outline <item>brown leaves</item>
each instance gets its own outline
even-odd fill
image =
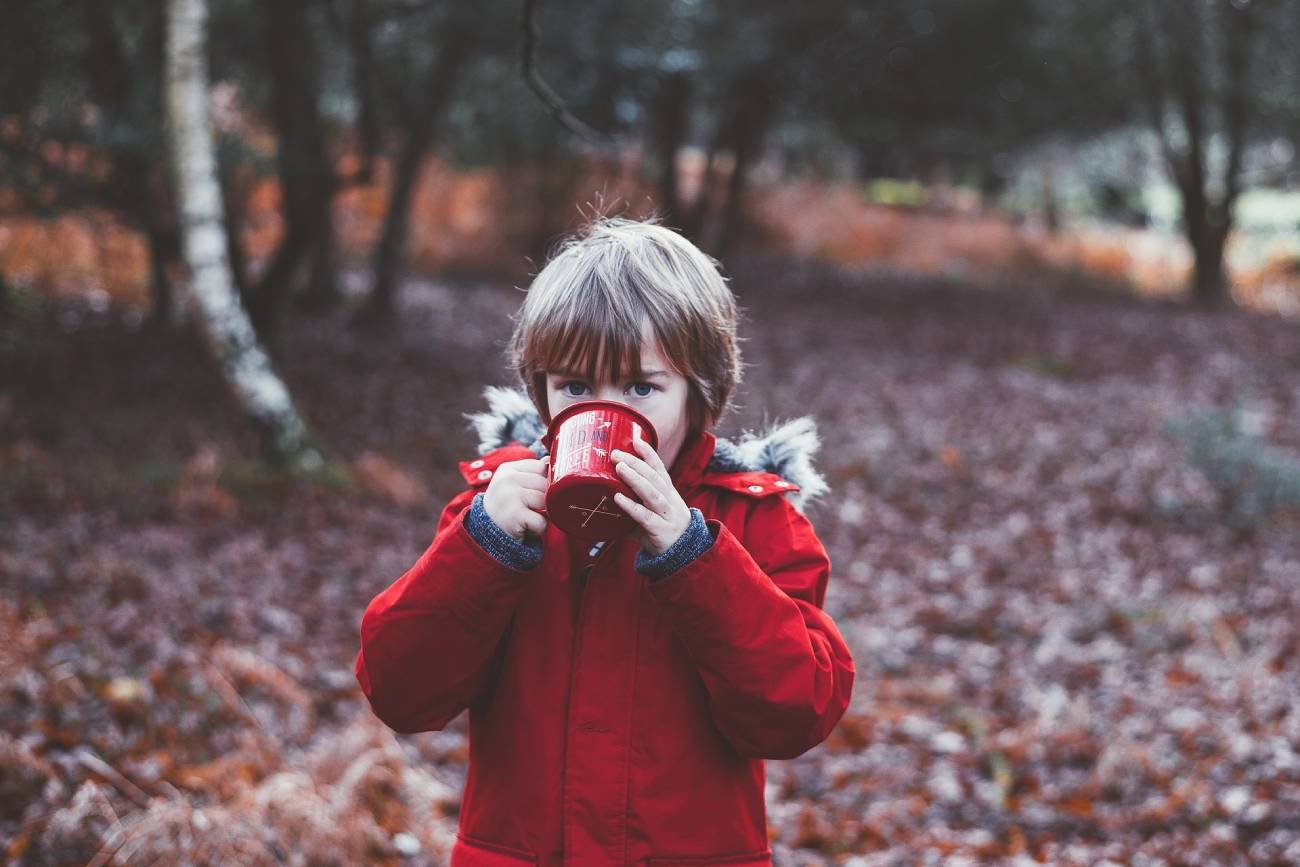
[[[172,503],[179,513],[192,515],[198,518],[229,519],[236,517],[239,511],[239,501],[219,485],[219,479],[224,466],[224,461],[218,449],[211,444],[204,444],[185,462],[181,477],[172,494]]]
[[[1019,855],[1047,863],[1289,863],[1300,845],[1297,601],[1300,535],[1288,514],[1243,535],[1220,527],[1217,495],[1160,429],[1166,412],[1258,391],[1277,444],[1300,444],[1300,397],[1294,387],[1295,327],[1256,316],[1187,313],[1097,299],[1078,303],[919,282],[875,280],[766,259],[747,271],[741,260],[733,278],[750,305],[748,393],[723,436],[773,415],[809,413],[820,422],[827,467],[840,467],[834,498],[809,514],[833,557],[828,606],[853,650],[859,672],[853,705],[823,745],[794,761],[767,763],[770,830],[778,864],[1006,863]],[[0,368],[0,609],[0,743],[0,847],[13,860],[145,863],[180,850],[192,862],[263,864],[290,850],[312,864],[446,860],[468,759],[465,725],[398,740],[367,712],[352,673],[359,611],[427,545],[435,508],[459,482],[453,463],[473,454],[458,413],[473,410],[519,297],[512,288],[483,286],[470,293],[427,280],[404,286],[403,333],[378,343],[321,324],[287,323],[283,353],[305,411],[351,463],[364,491],[239,476],[256,440],[218,401],[203,358],[185,342],[143,344],[130,332],[39,333],[40,354]],[[146,796],[144,805],[76,758],[84,745]],[[450,201],[460,232],[489,231],[473,221],[481,190]],[[121,483],[146,457],[156,471],[145,485]],[[338,393],[369,397],[339,412]],[[428,256],[445,256],[445,238],[429,241]]]
[[[814,806],[805,806],[798,811],[793,834],[789,843],[796,848],[829,852],[835,848],[838,836],[835,829],[824,811]]]
[[[28,806],[39,802],[47,786],[56,779],[55,769],[32,750],[26,743],[0,730],[0,819],[11,822],[21,820]]]
[[[861,749],[871,742],[874,725],[874,719],[868,714],[855,714],[846,712],[824,744],[825,749],[832,752],[841,751],[853,752]]]
[[[412,507],[427,504],[430,496],[426,486],[410,473],[388,458],[375,452],[365,452],[354,460],[352,466],[353,472],[366,490],[375,495],[384,497],[401,506]]]
[[[941,463],[950,470],[956,470],[962,468],[962,459],[960,451],[951,444],[946,443],[941,445],[938,451],[938,456]]]

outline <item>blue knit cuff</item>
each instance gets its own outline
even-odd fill
[[[694,560],[710,548],[714,539],[706,523],[702,512],[697,508],[691,507],[691,520],[683,534],[666,550],[660,555],[652,556],[643,549],[638,551],[634,564],[635,569],[653,581],[661,580]]]
[[[488,514],[483,505],[484,493],[479,493],[474,497],[465,521],[465,527],[480,547],[503,565],[516,570],[527,571],[537,566],[542,559],[543,549],[540,543],[530,544],[517,540],[497,525]]]

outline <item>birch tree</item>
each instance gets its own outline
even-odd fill
[[[189,271],[189,287],[201,332],[241,405],[263,432],[271,459],[295,471],[312,472],[325,464],[280,377],[274,371],[237,296],[229,262],[214,144],[208,114],[208,77],[206,64],[208,0],[168,0],[168,12],[165,66],[169,148],[176,180],[184,259]]]

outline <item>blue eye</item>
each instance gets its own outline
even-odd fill
[[[561,390],[568,396],[575,397],[581,396],[586,385],[576,381],[572,381],[564,383],[560,386]],[[579,390],[576,391],[570,390],[575,387]]]
[[[637,395],[641,397],[647,397],[655,390],[655,386],[649,383],[643,382],[638,383],[634,383],[632,387]]]

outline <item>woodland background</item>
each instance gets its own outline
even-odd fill
[[[502,383],[510,314],[553,243],[594,213],[660,214],[719,260],[745,312],[747,379],[722,436],[804,413],[817,419],[831,494],[809,510],[835,567],[827,605],[851,644],[859,670],[853,706],[827,742],[792,762],[768,762],[769,821],[777,864],[1300,864],[1300,182],[1300,3],[1295,0],[864,0],[856,3],[687,0],[456,4],[439,0],[211,0],[197,53],[208,66],[196,111],[210,120],[231,317],[286,395],[275,417],[252,405],[197,289],[184,156],[176,146],[174,35],[202,4],[183,0],[25,0],[0,16],[0,846],[8,863],[446,864],[468,757],[464,716],[443,731],[396,737],[370,714],[351,671],[364,604],[416,560],[475,443],[462,414],[482,409],[482,386]],[[293,456],[276,424],[301,422]]]

